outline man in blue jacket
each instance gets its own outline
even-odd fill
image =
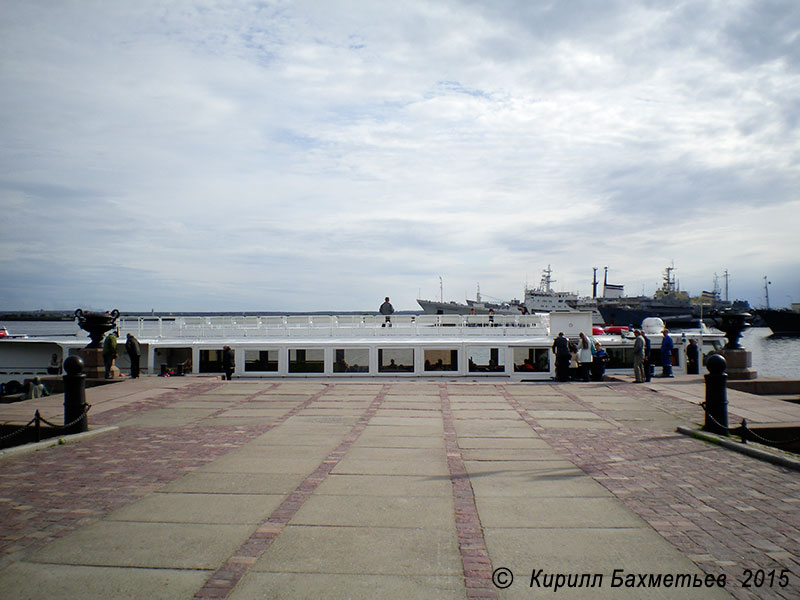
[[[665,328],[662,333],[663,337],[661,345],[662,375],[662,377],[673,377],[671,360],[671,356],[673,348],[673,342],[669,334],[668,329]]]

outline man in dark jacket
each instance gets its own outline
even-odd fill
[[[565,382],[569,380],[569,369],[570,357],[569,342],[563,332],[559,332],[558,336],[554,341],[552,349],[555,355],[556,375],[557,381]]]
[[[384,303],[380,306],[379,310],[380,314],[385,315],[385,321],[382,325],[384,328],[387,324],[391,328],[390,315],[394,313],[394,309],[390,302],[390,298],[386,296]]]
[[[223,349],[222,356],[222,364],[226,379],[227,380],[232,380],[232,375],[235,369],[235,360],[234,353],[230,346],[226,345]]]
[[[130,360],[131,368],[131,378],[138,378],[140,369],[140,346],[138,341],[130,332],[127,335],[125,346]]]

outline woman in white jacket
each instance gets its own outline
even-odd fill
[[[580,340],[578,346],[578,351],[580,367],[579,374],[580,378],[587,382],[590,380],[589,377],[590,369],[593,359],[593,354],[592,352],[593,346],[592,342],[583,332],[579,333]]]

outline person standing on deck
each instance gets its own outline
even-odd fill
[[[669,331],[665,328],[663,331],[663,339],[661,345],[662,375],[662,377],[673,377],[672,368],[671,357],[673,346],[673,341],[669,335]]]
[[[225,375],[226,380],[230,381],[232,379],[232,375],[235,369],[235,357],[233,351],[229,345],[225,345],[222,352],[222,364]]]
[[[380,314],[385,315],[385,321],[382,325],[383,328],[388,324],[389,327],[391,327],[390,315],[394,313],[394,309],[390,302],[390,297],[385,297],[384,303],[380,306],[379,310]]]
[[[635,339],[633,349],[633,366],[635,379],[635,383],[642,383],[645,381],[645,377],[643,365],[644,361],[645,345],[641,331],[637,329],[634,331]]]
[[[138,340],[130,333],[128,333],[125,345],[130,360],[131,368],[131,378],[138,378],[140,369],[140,346]]]
[[[111,370],[114,360],[117,356],[117,342],[116,331],[112,331],[105,337],[103,344],[102,354],[105,370],[105,379],[111,378]]]

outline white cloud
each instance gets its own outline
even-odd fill
[[[674,259],[683,285],[697,293],[726,268],[732,273],[732,294],[759,302],[763,276],[768,270],[778,298],[800,300],[797,231],[800,170],[798,38],[800,11],[792,1],[686,2],[675,7],[647,2],[457,2],[379,3],[355,2],[208,2],[144,3],[30,2],[7,6],[0,28],[0,82],[5,96],[0,108],[0,206],[6,231],[0,240],[0,305],[13,309],[112,305],[127,309],[284,310],[369,309],[388,292],[397,308],[414,309],[416,295],[437,296],[440,274],[452,299],[473,293],[478,281],[485,295],[520,296],[524,282],[537,283],[541,269],[552,263],[560,288],[590,292],[591,267],[608,265],[630,293],[652,292],[664,267]]]

